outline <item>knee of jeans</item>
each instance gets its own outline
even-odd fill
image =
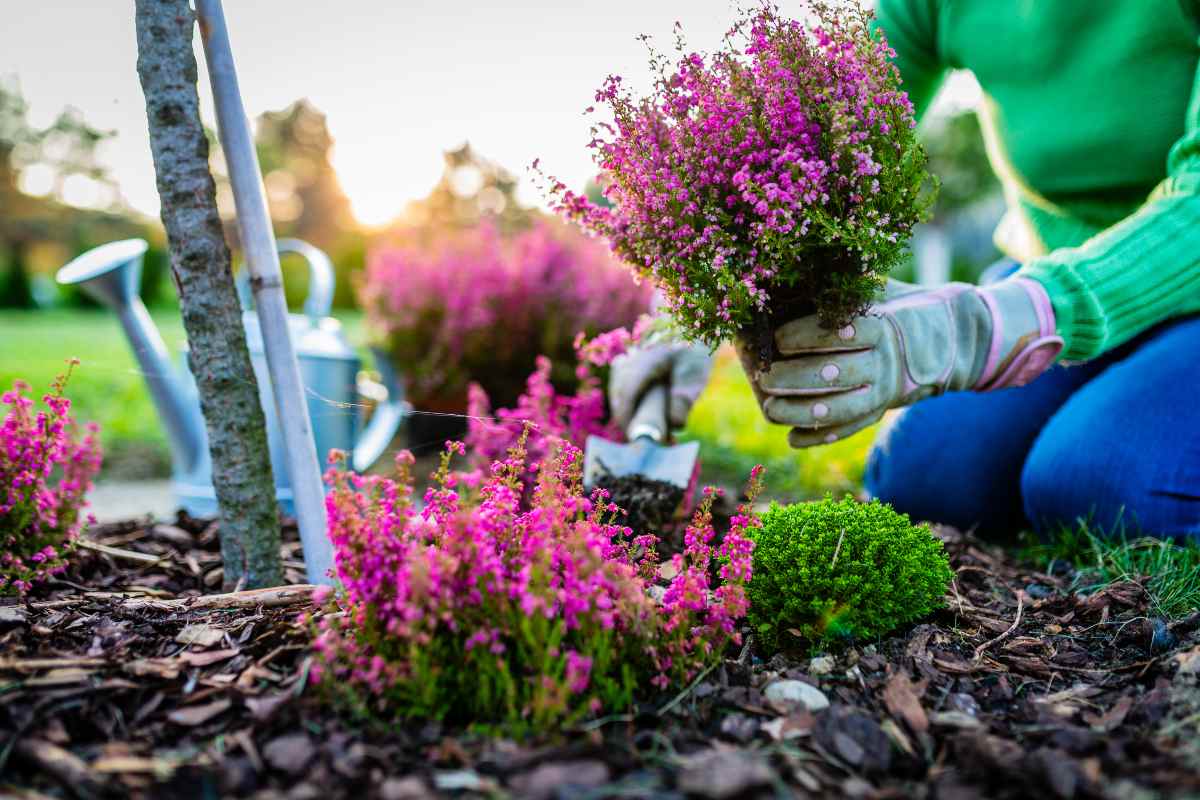
[[[875,442],[868,455],[862,485],[870,497],[890,505],[899,512],[924,517],[930,514],[931,505],[921,482],[914,478],[927,472],[930,465],[921,463],[924,454],[912,443],[892,441],[886,432]]]
[[[1098,533],[1110,534],[1123,525],[1138,524],[1135,515],[1140,504],[1137,498],[1145,496],[1144,489],[1130,476],[1117,477],[1092,455],[1094,450],[1075,441],[1039,440],[1032,449],[1021,473],[1021,494],[1026,516],[1040,534],[1051,534],[1085,523]]]
[[[903,505],[902,501],[906,482],[900,477],[908,472],[902,463],[903,459],[903,451],[898,455],[894,448],[887,447],[881,438],[876,440],[869,453],[864,471],[863,484],[866,491],[871,497],[893,505]]]

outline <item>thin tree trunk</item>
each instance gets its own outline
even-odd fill
[[[199,114],[196,63],[193,51],[194,16],[187,0],[136,0],[137,68],[145,99],[163,223],[167,231],[172,275],[178,294],[190,350],[189,364],[197,382],[212,457],[213,480],[220,509],[220,535],[226,588],[258,588],[283,583],[278,515],[263,412],[245,340],[241,311],[232,275],[230,255],[215,202],[215,188],[208,162],[208,144]]]

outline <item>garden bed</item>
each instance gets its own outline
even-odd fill
[[[449,794],[537,797],[771,797],[792,795],[871,797],[1139,797],[1200,792],[1200,748],[1193,744],[1200,712],[1200,614],[1167,624],[1152,618],[1148,594],[1136,580],[1114,584],[1086,598],[1069,593],[1071,574],[1038,574],[966,535],[941,529],[956,575],[947,607],[928,621],[873,644],[844,647],[830,655],[759,658],[751,643],[680,693],[648,698],[636,713],[596,719],[556,737],[518,743],[445,724],[413,722],[391,731],[339,717],[308,684],[308,632],[295,621],[307,604],[308,588],[220,597],[219,557],[213,524],[182,518],[170,525],[133,522],[96,528],[64,577],[31,593],[26,604],[0,605],[0,790],[28,797],[381,797],[393,800]],[[294,530],[285,533],[289,580],[303,580]]]

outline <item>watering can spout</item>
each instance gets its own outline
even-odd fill
[[[119,318],[150,391],[171,443],[177,466],[187,473],[200,461],[203,444],[203,424],[196,409],[190,404],[172,367],[166,346],[138,293],[144,255],[149,245],[143,239],[129,239],[109,243],[88,251],[61,268],[56,275],[58,284],[77,285],[89,295],[114,311]]]

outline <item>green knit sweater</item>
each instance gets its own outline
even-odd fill
[[[920,114],[925,110],[949,69],[969,69],[985,93],[981,120],[991,162],[1003,184],[1009,209],[995,237],[1002,250],[1023,263],[1021,274],[1042,282],[1051,298],[1066,346],[1061,357],[1080,361],[1102,354],[1163,320],[1200,309],[1200,0],[879,0],[877,24],[886,32],[906,89]]]

